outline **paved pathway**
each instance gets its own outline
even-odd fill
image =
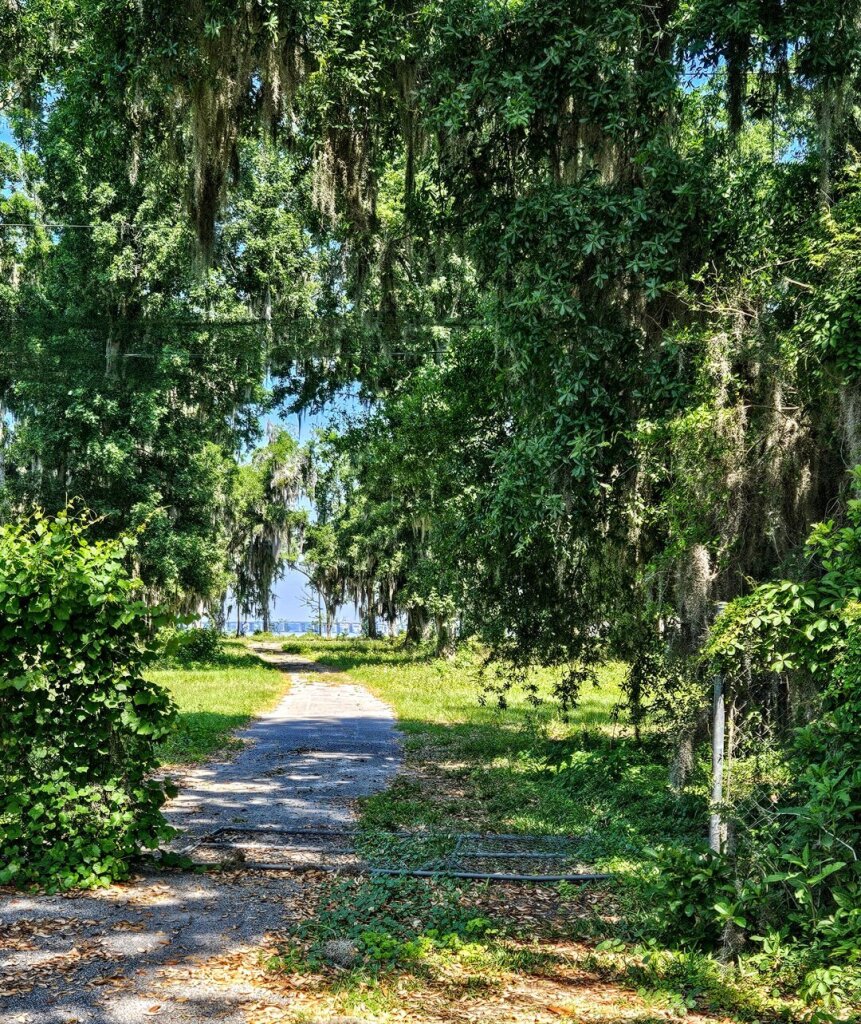
[[[302,881],[294,876],[237,871],[224,876],[154,875],[98,893],[53,897],[0,893],[0,1023],[5,1024],[132,1024],[159,1019],[178,1024],[245,1024],[285,1005],[283,996],[265,989],[251,976],[235,969],[243,960],[243,951],[264,944],[266,935],[283,927],[292,918],[295,901],[302,898]],[[353,817],[352,800],[383,788],[398,766],[399,750],[392,711],[362,688],[339,682],[335,672],[324,682],[309,682],[304,675],[319,668],[260,644],[260,656],[291,674],[294,685],[278,707],[239,734],[248,744],[234,759],[210,763],[186,775],[181,793],[166,809],[168,819],[194,837],[224,825],[291,828],[345,826]]]
[[[303,828],[317,826],[327,828],[345,825],[352,819],[351,801],[383,788],[399,763],[392,710],[361,687],[349,683],[311,682],[302,680],[302,671],[320,672],[319,668],[291,655],[273,653],[269,644],[256,648],[262,658],[294,674],[294,686],[275,711],[262,716],[238,736],[250,745],[230,761],[210,764],[184,776],[182,793],[167,809],[167,817],[176,827],[198,834],[233,824],[255,827]]]

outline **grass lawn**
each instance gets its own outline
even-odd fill
[[[704,800],[694,795],[680,802],[669,795],[666,756],[649,743],[636,746],[628,729],[617,722],[614,712],[620,702],[624,665],[611,665],[601,670],[598,686],[585,688],[577,707],[565,720],[552,696],[553,674],[547,670],[531,676],[542,702],[535,705],[520,688],[506,694],[506,708],[499,708],[497,696],[484,690],[475,657],[465,651],[452,660],[437,659],[425,651],[404,649],[385,642],[296,640],[285,643],[285,649],[305,654],[324,664],[344,670],[394,708],[406,740],[407,769],[389,790],[363,802],[364,823],[382,828],[441,824],[503,832],[579,835],[590,862],[619,871],[640,861],[644,848],[671,837],[704,837],[709,816]]]
[[[230,733],[245,724],[256,714],[274,707],[289,688],[289,677],[247,651],[241,644],[226,642],[216,663],[198,666],[151,670],[151,677],[170,692],[179,709],[179,721],[177,731],[161,745],[160,756],[163,765],[175,765],[199,762],[216,752],[238,747]]]

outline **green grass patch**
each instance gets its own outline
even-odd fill
[[[274,707],[289,688],[289,677],[273,666],[266,664],[238,643],[225,642],[220,653],[211,663],[179,668],[155,668],[147,674],[169,692],[179,708],[179,721],[177,729],[158,749],[162,765],[173,765],[199,762],[220,751],[234,749],[240,745],[232,737],[233,731],[245,725],[254,715]]]
[[[338,879],[324,884],[317,914],[294,928],[294,945],[277,966],[318,969],[329,963],[372,974],[392,966],[417,965],[434,951],[462,951],[467,944],[475,945],[499,933],[494,921],[474,910],[460,898],[464,887],[451,882],[391,877],[364,879]]]
[[[702,839],[708,821],[704,798],[695,794],[679,800],[669,790],[666,752],[650,739],[639,745],[617,716],[625,665],[611,664],[600,669],[598,686],[584,688],[577,708],[565,717],[552,695],[557,677],[552,670],[534,671],[527,681],[537,687],[537,705],[523,687],[508,690],[502,708],[482,674],[476,653],[463,649],[452,660],[438,659],[431,652],[385,641],[347,640],[318,641],[301,639],[288,642],[283,648],[345,671],[394,708],[406,740],[407,769],[387,791],[363,801],[363,824],[380,829],[423,826],[539,834],[571,834],[581,837],[582,854],[595,864],[622,871],[640,862],[644,848],[669,839]]]

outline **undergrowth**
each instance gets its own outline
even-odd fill
[[[502,959],[496,940],[500,933],[500,924],[476,912],[463,898],[463,886],[443,880],[430,880],[399,877],[383,877],[367,879],[338,879],[324,886],[317,914],[294,929],[293,942],[270,966],[283,970],[320,970],[330,966],[349,968],[357,975],[373,975],[394,967],[403,967],[421,973],[428,973],[439,959],[464,962],[477,967]]]

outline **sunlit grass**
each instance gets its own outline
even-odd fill
[[[256,714],[273,708],[289,688],[289,676],[247,652],[241,645],[227,642],[219,660],[214,664],[183,668],[155,669],[150,672],[151,677],[170,692],[179,709],[178,730],[159,747],[162,764],[173,765],[199,762],[219,751],[232,749],[237,746],[231,735],[233,731],[243,726]]]
[[[365,824],[384,828],[426,825],[531,833],[575,834],[583,838],[584,850],[595,862],[618,869],[639,861],[646,846],[680,833],[695,833],[708,816],[697,800],[679,801],[669,794],[666,751],[656,749],[652,740],[639,747],[618,714],[626,666],[614,662],[598,670],[598,687],[586,686],[571,714],[563,715],[552,690],[556,675],[552,670],[535,671],[528,681],[537,684],[540,701],[536,706],[521,685],[504,693],[505,707],[484,687],[477,652],[462,651],[453,660],[437,659],[430,652],[389,643],[357,640],[309,641],[288,641],[284,647],[343,670],[393,707],[405,738],[407,769],[387,791],[363,802]]]
[[[442,742],[450,739],[449,728],[459,725],[469,725],[469,742],[476,742],[481,747],[508,749],[511,741],[497,736],[499,729],[520,730],[526,725],[545,730],[550,734],[568,734],[579,728],[613,729],[613,712],[620,699],[624,665],[612,664],[599,671],[600,686],[585,689],[576,710],[568,722],[563,722],[552,696],[553,683],[558,674],[551,670],[536,670],[530,674],[528,681],[538,683],[541,703],[535,707],[521,687],[515,684],[504,694],[506,709],[499,708],[497,697],[485,689],[489,677],[482,675],[478,660],[472,651],[461,651],[454,659],[442,659],[425,650],[403,648],[385,641],[373,642],[354,639],[325,641],[303,640],[285,642],[283,649],[309,655],[324,664],[343,669],[393,706],[405,732],[424,735],[429,732]]]

